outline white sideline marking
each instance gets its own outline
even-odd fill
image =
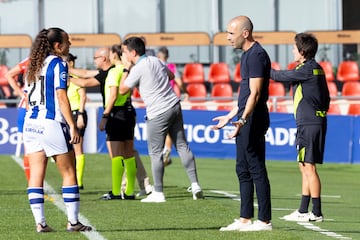
[[[47,199],[51,202],[60,210],[66,215],[67,215],[65,206],[63,202],[62,196],[55,191],[45,180],[44,182],[44,191],[46,192],[45,199]],[[86,217],[85,217],[79,213],[79,221],[85,225],[89,225],[92,226],[93,231],[87,232],[79,232],[85,235],[88,239],[95,240],[106,240],[106,238],[102,236],[99,232],[97,232],[95,228]],[[13,160],[23,169],[23,165],[22,160],[21,158],[16,156],[12,156]]]
[[[306,223],[297,222],[297,224],[301,225],[306,228],[311,230],[316,231],[320,233],[329,237],[335,238],[338,239],[351,239],[353,238],[343,236],[334,232],[324,229],[319,228],[321,227],[316,226],[311,223],[306,222]]]
[[[304,223],[300,222],[297,222],[297,224],[301,225],[308,229],[318,232],[329,237],[330,237],[338,239],[345,239],[349,240],[353,238],[343,236],[340,234],[335,233],[325,229],[321,229],[321,228],[308,222]],[[209,191],[218,194],[223,195],[237,201],[240,201],[240,199],[237,195],[224,191],[215,190],[211,190]],[[293,210],[295,209],[277,208],[272,208],[272,210],[284,211],[287,210]],[[326,197],[331,198],[341,198],[341,196],[335,195],[326,195]],[[326,221],[334,221],[334,219],[327,219],[326,217]],[[254,203],[254,207],[258,207],[258,205]]]

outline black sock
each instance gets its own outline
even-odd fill
[[[308,209],[310,201],[310,196],[308,196],[302,195],[300,207],[298,211],[301,213],[307,213],[308,211]]]
[[[312,198],[312,202],[313,206],[312,211],[315,216],[322,216],[321,205],[321,199],[320,197],[318,198]]]

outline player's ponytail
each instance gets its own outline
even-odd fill
[[[47,29],[42,29],[38,34],[35,39],[31,49],[29,60],[29,65],[27,71],[26,77],[28,83],[32,83],[37,79],[41,69],[43,66],[45,58],[50,54],[55,52],[54,49],[54,45],[57,41],[57,43],[62,43],[63,37],[62,32],[63,34],[64,30],[57,28],[51,28]]]

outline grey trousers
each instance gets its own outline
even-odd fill
[[[180,103],[177,103],[176,105],[166,112],[161,114],[150,120],[147,120],[147,132],[148,150],[151,161],[151,163],[154,185],[154,190],[157,192],[163,192],[163,177],[164,173],[163,150],[167,133],[169,133],[171,138],[189,178],[191,183],[198,182],[195,159],[193,154],[190,149],[186,139],[184,128],[182,112]]]

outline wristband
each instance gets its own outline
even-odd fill
[[[239,120],[239,122],[243,125],[245,125],[247,122],[247,120],[241,117]]]
[[[109,115],[110,114],[104,114],[103,113],[102,118],[107,119],[108,119]]]
[[[129,69],[124,68],[123,71],[125,73],[129,73],[130,72]]]
[[[84,112],[82,112],[78,111],[77,114],[80,115],[84,115]]]

